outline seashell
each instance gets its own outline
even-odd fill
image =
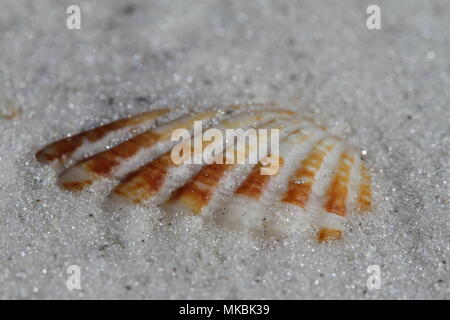
[[[165,213],[181,212],[188,215],[199,215],[224,227],[267,235],[279,236],[308,229],[316,230],[318,242],[342,238],[345,219],[352,212],[371,212],[371,185],[369,172],[355,148],[347,144],[341,139],[327,133],[326,129],[308,118],[302,117],[293,111],[273,107],[251,108],[251,105],[229,107],[225,112],[218,110],[199,112],[183,116],[170,122],[155,126],[155,120],[170,112],[168,108],[152,111],[105,125],[53,143],[36,154],[37,159],[43,163],[57,164],[68,169],[59,176],[57,183],[64,189],[79,192],[91,185],[107,179],[119,179],[120,183],[111,191],[108,201],[112,207],[131,205],[160,205]],[[258,147],[264,139],[260,134],[257,141],[244,149],[228,148],[236,143],[233,138],[220,141],[200,138],[204,130],[210,127],[226,136],[227,129],[278,129],[280,140],[271,146],[271,152],[254,164],[249,161],[259,153]],[[205,161],[200,164],[186,164],[174,161],[172,155],[181,150],[190,150],[193,156]],[[194,136],[178,145],[172,141],[171,136],[175,129],[184,129]],[[130,130],[141,129],[141,132],[106,150],[106,146],[114,139],[123,139]],[[220,144],[225,148],[211,156],[206,154]],[[202,121],[203,126],[200,131],[196,131],[195,121]],[[278,169],[272,174],[267,173],[275,162]],[[246,161],[241,164],[227,161],[240,158]],[[201,147],[199,155],[196,145]],[[92,152],[92,156],[82,157]]]

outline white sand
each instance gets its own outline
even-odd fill
[[[17,120],[0,119],[0,298],[395,298],[450,298],[449,272],[450,98],[450,6],[448,1],[375,1],[381,6],[382,30],[371,31],[366,28],[366,7],[374,1],[342,1],[338,7],[334,1],[220,1],[132,1],[133,7],[126,8],[126,1],[82,1],[82,30],[70,31],[65,26],[67,1],[25,1],[7,0],[0,3],[0,113],[16,105],[22,112]],[[312,115],[367,152],[366,158],[374,178],[377,209],[370,215],[350,221],[345,239],[337,243],[321,245],[298,235],[276,242],[222,229],[196,218],[161,219],[159,210],[138,208],[112,213],[104,209],[106,185],[77,196],[61,191],[55,184],[56,177],[53,169],[36,164],[33,153],[49,142],[122,116],[165,105],[222,106],[233,101],[276,101]],[[80,265],[82,290],[69,291],[65,286],[68,265]],[[381,270],[381,290],[367,290],[368,265],[378,265]]]

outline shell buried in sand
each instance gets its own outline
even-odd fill
[[[98,182],[108,179],[119,179],[120,183],[111,191],[108,201],[112,207],[129,205],[160,206],[164,212],[203,216],[223,227],[274,236],[280,236],[308,228],[317,232],[317,241],[322,242],[342,238],[345,218],[355,212],[363,213],[371,210],[371,184],[368,170],[354,147],[350,146],[339,138],[327,133],[324,127],[289,110],[266,106],[253,109],[248,105],[220,110],[206,111],[188,114],[169,122],[161,118],[171,111],[166,109],[151,111],[111,123],[50,144],[35,155],[39,162],[56,165],[65,169],[58,179],[58,184],[64,189],[75,192],[79,192]],[[271,144],[266,157],[259,158],[256,162],[246,161],[238,163],[227,160],[239,158],[239,148],[228,148],[235,143],[235,139],[224,139],[222,153],[216,153],[207,161],[190,163],[173,161],[174,149],[187,142],[194,156],[197,151],[193,149],[203,131],[196,132],[195,126],[200,120],[204,131],[211,127],[225,136],[228,129],[267,130],[278,129],[277,152]],[[200,137],[200,159],[208,159],[205,155],[217,141]],[[172,134],[177,128],[191,133],[192,137],[182,142],[173,141]],[[259,151],[249,142],[240,159],[250,160]],[[263,170],[277,163],[277,170],[269,174]],[[109,148],[111,141],[126,140]],[[261,135],[256,135],[258,147],[262,141]]]

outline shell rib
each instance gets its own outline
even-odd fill
[[[37,160],[42,163],[61,164],[67,164],[80,159],[82,154],[88,152],[99,152],[114,140],[123,138],[129,133],[147,127],[154,122],[155,119],[171,111],[168,108],[142,113],[132,117],[119,120],[104,125],[55,142],[40,150],[36,155]]]
[[[166,203],[165,208],[174,211],[181,209],[186,213],[196,215],[201,214],[204,208],[209,205],[213,197],[220,190],[220,182],[228,172],[236,167],[236,163],[230,164],[226,163],[227,154],[225,152],[221,155],[223,163],[215,163],[205,166],[185,184],[173,192],[170,199]],[[245,152],[244,156],[247,161],[251,154],[257,152],[256,146],[248,146],[250,147],[243,151]],[[272,127],[275,125],[277,128],[277,122],[270,121],[270,123],[264,123],[260,126]],[[232,150],[235,153],[233,158],[237,158],[238,148]]]
[[[314,141],[316,141],[323,133],[322,131],[314,128],[305,128],[303,129],[298,129],[290,134],[281,141],[279,156],[280,169],[277,175],[261,175],[260,170],[263,165],[261,162],[256,165],[249,174],[235,190],[230,202],[226,208],[222,213],[217,215],[216,220],[220,225],[235,229],[248,229],[254,231],[263,232],[266,228],[265,224],[271,217],[270,212],[266,212],[267,207],[273,202],[278,200],[281,196],[281,191],[275,188],[281,185],[282,189],[286,188],[286,181],[293,172],[292,171],[295,158],[300,157],[308,151]]]
[[[190,215],[198,215],[214,221],[220,226],[262,234],[280,236],[299,231],[314,230],[318,241],[323,242],[342,238],[345,220],[351,212],[366,212],[372,210],[370,174],[368,170],[355,149],[340,139],[327,133],[325,128],[291,111],[277,108],[264,109],[249,109],[250,105],[232,108],[237,112],[224,113],[218,110],[201,112],[184,116],[166,124],[149,129],[157,118],[169,112],[167,108],[148,112],[126,119],[120,120],[51,144],[35,155],[41,163],[57,163],[69,167],[58,179],[58,184],[68,191],[80,191],[97,181],[116,178],[123,180],[112,190],[108,200],[112,207],[140,204],[150,206],[161,205],[162,211],[168,213],[180,212]],[[198,133],[183,143],[188,143],[188,150],[207,163],[184,164],[175,162],[172,156],[184,145],[171,142],[171,136],[175,129],[184,129],[193,134],[195,121],[203,121],[203,130],[212,127],[225,136],[228,129],[280,129],[279,145],[271,146],[270,153],[256,164],[250,164],[248,160],[259,152],[255,144],[250,144],[243,150],[233,148],[234,138],[223,141],[209,140]],[[129,132],[137,129],[146,130],[107,150],[106,146],[118,137],[124,138]],[[273,175],[263,173],[274,161],[279,164]],[[212,157],[208,152],[215,148],[219,144],[226,148]],[[99,153],[83,159],[89,148]],[[194,154],[196,142],[200,141],[201,154]],[[244,163],[229,163],[228,159],[238,159],[240,155]],[[258,135],[258,145],[263,139]]]
[[[150,130],[144,132],[108,150],[80,162],[62,174],[58,181],[61,186],[68,190],[80,191],[84,189],[95,181],[110,177],[115,177],[123,166],[128,170],[137,162],[143,158],[147,158],[146,156],[157,143],[169,142],[172,132],[176,129],[184,128],[185,129],[193,130],[194,121],[211,121],[214,116],[218,114],[216,110],[211,112],[205,112],[183,117],[163,126]]]
[[[140,203],[154,196],[159,196],[158,199],[167,198],[167,192],[160,192],[165,184],[167,176],[180,166],[172,162],[170,151],[151,162],[145,165],[135,172],[130,175],[120,184],[113,190],[112,195],[116,200],[131,201],[135,203]],[[237,115],[235,118],[221,122],[216,128],[224,133],[226,129],[231,129],[248,128],[249,126],[256,125],[275,119],[276,117],[292,115],[292,112],[284,110],[263,109],[265,110],[258,110],[250,114],[246,113]],[[212,142],[203,142],[202,150],[212,145]]]

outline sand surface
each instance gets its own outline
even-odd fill
[[[0,117],[0,298],[246,298],[291,299],[304,298],[393,299],[450,298],[449,270],[450,228],[450,5],[448,1],[376,1],[381,8],[382,30],[367,30],[366,9],[371,1],[304,1],[81,1],[81,30],[67,30],[66,24],[68,1],[27,1],[5,0],[0,5],[0,114],[18,110],[16,119]],[[349,221],[345,240],[320,246],[312,239],[294,235],[280,241],[261,239],[248,234],[223,230],[198,218],[180,217],[168,224],[156,208],[139,208],[113,213],[104,210],[105,188],[95,188],[78,196],[60,190],[55,184],[56,172],[35,162],[34,154],[39,148],[54,140],[123,116],[162,106],[195,106],[205,108],[247,101],[275,101],[314,117],[365,151],[374,181],[376,209],[372,214]],[[66,286],[69,265],[78,265],[81,271],[81,290],[69,290]],[[366,285],[369,265],[378,265],[381,272],[381,289],[369,290]]]

